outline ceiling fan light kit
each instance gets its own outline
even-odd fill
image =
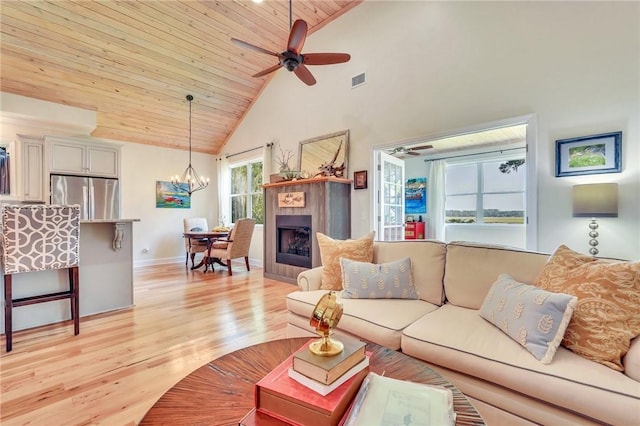
[[[308,28],[307,22],[299,18],[291,25],[289,37],[286,49],[283,52],[277,53],[235,38],[231,39],[232,43],[247,49],[277,57],[280,62],[276,65],[272,66],[253,75],[253,77],[261,77],[271,73],[282,67],[289,71],[294,73],[301,81],[310,86],[315,85],[317,81],[309,70],[306,65],[327,65],[348,62],[350,59],[350,55],[345,53],[315,53],[303,54],[301,51],[306,39]],[[290,1],[290,23],[292,19],[292,7]]]
[[[392,155],[411,155],[416,156],[421,155],[418,151],[429,149],[431,149],[434,147],[431,145],[422,145],[424,146],[408,147],[401,146],[399,147],[393,148],[388,152]]]

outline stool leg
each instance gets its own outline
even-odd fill
[[[5,326],[6,348],[6,352],[10,352],[12,349],[12,306],[13,308],[12,299],[12,274],[4,274],[4,286],[5,308]]]
[[[79,335],[79,322],[80,318],[79,311],[79,271],[78,267],[73,267],[69,269],[69,278],[71,294],[70,300],[71,306],[71,315],[74,322],[74,335]]]

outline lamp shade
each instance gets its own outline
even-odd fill
[[[573,217],[618,217],[618,184],[614,183],[602,183],[598,184],[585,184],[573,186]]]

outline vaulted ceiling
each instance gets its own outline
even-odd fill
[[[192,93],[192,143],[194,151],[218,154],[271,77],[253,78],[254,74],[277,63],[277,58],[237,47],[229,40],[234,37],[276,52],[284,51],[289,33],[289,0],[270,0],[257,4],[249,0],[92,1],[82,0],[30,1],[2,1],[0,8],[1,26],[1,56],[0,83],[1,91],[96,111],[98,124],[91,136],[168,147],[187,149],[188,143],[188,121],[189,107],[185,96]],[[293,19],[305,19],[312,33],[359,4],[363,0],[325,0],[311,1],[295,0],[293,4]],[[292,84],[304,84],[295,78]]]

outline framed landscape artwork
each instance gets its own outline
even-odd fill
[[[622,132],[612,132],[603,134],[569,139],[556,140],[556,177],[608,173],[616,173],[621,172],[621,148]]]
[[[170,181],[156,181],[156,208],[190,208],[190,197],[187,191],[188,187],[186,183],[182,183],[178,189]]]

